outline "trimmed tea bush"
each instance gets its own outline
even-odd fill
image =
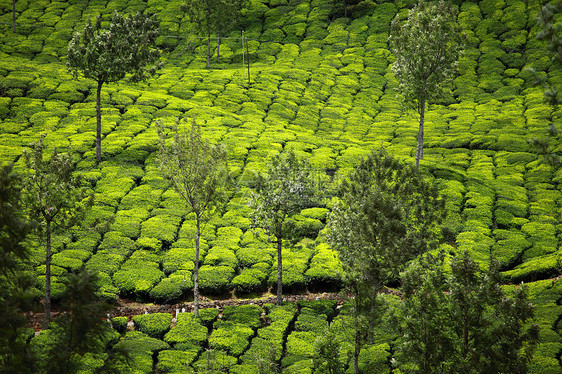
[[[153,313],[151,314],[137,315],[133,317],[133,321],[138,329],[139,330],[154,338],[161,340],[164,337],[165,333],[169,331],[172,320],[172,315],[168,313]]]

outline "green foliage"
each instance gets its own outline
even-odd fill
[[[257,193],[253,195],[251,206],[253,211],[251,217],[253,226],[263,228],[270,235],[275,237],[277,242],[277,257],[278,261],[277,288],[278,304],[282,302],[283,271],[282,252],[282,245],[283,239],[290,238],[295,233],[294,226],[290,224],[289,219],[304,208],[312,206],[314,203],[316,186],[314,186],[310,167],[306,159],[299,159],[293,151],[289,150],[274,157],[268,167],[267,178],[261,176],[258,182]]]
[[[164,337],[164,341],[170,344],[177,346],[180,344],[190,343],[196,346],[202,346],[207,340],[207,328],[201,324],[199,320],[190,313],[182,313],[177,316],[177,325],[169,330]]]
[[[199,269],[200,279],[200,288],[206,292],[215,293],[219,293],[223,290],[226,289],[231,282],[234,276],[235,271],[232,267],[219,265],[219,266],[204,265]]]
[[[133,317],[133,321],[138,330],[154,338],[158,339],[162,339],[169,330],[172,322],[172,316],[168,313],[153,313],[151,314],[137,315]]]
[[[538,326],[533,324],[534,308],[528,300],[528,292],[525,286],[521,285],[514,290],[512,297],[507,297],[500,286],[500,277],[497,263],[493,259],[486,273],[480,274],[478,266],[466,251],[451,260],[451,274],[447,276],[443,270],[442,257],[427,256],[419,263],[413,265],[403,274],[404,314],[399,317],[401,337],[400,342],[400,367],[407,372],[431,372],[447,368],[460,373],[475,370],[479,372],[511,372],[524,371],[538,341]]]
[[[31,219],[35,219],[41,229],[41,234],[45,236],[46,246],[45,309],[45,326],[47,326],[50,318],[50,293],[51,239],[52,230],[65,228],[73,226],[83,215],[86,208],[93,203],[92,199],[86,199],[87,189],[83,184],[81,180],[72,174],[74,166],[70,155],[65,153],[58,153],[56,147],[49,159],[44,160],[44,139],[45,135],[41,135],[39,141],[33,144],[33,149],[25,154],[25,164],[30,171],[25,182],[24,197]],[[80,260],[62,257],[60,262],[66,267],[74,269],[81,267]]]
[[[434,103],[444,97],[447,87],[456,74],[456,62],[463,47],[462,31],[457,23],[456,8],[443,1],[435,3],[426,3],[422,1],[408,12],[408,18],[406,22],[401,22],[398,14],[392,22],[389,39],[389,46],[396,59],[392,66],[392,71],[400,83],[398,89],[406,104],[416,109],[420,115],[420,125],[416,155],[416,168],[423,157],[423,148],[424,118],[426,101]]]
[[[161,350],[158,355],[158,359],[157,368],[160,373],[188,373],[190,369],[190,365],[198,355],[198,351],[196,350],[183,351],[173,350]]]

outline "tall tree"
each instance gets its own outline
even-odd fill
[[[365,321],[374,321],[383,314],[377,295],[388,282],[396,280],[407,262],[430,249],[435,248],[438,243],[439,225],[444,215],[444,200],[439,196],[436,184],[422,176],[413,166],[400,161],[381,149],[373,152],[360,163],[342,184],[339,189],[340,202],[335,206],[328,223],[328,243],[338,251],[344,270],[344,282],[354,297],[355,335],[354,364],[354,372],[358,373],[358,360],[367,327],[373,328],[372,322],[365,326]]]
[[[12,171],[12,165],[0,167],[0,321],[0,373],[32,373],[36,372],[34,365],[35,361],[30,350],[26,336],[26,326],[28,322],[24,313],[33,310],[32,299],[29,294],[31,283],[23,273],[24,265],[28,258],[28,250],[21,244],[31,227],[29,223],[24,216],[20,198],[21,180]]]
[[[211,35],[215,32],[218,40],[217,45],[217,60],[220,60],[220,35],[227,32],[238,22],[242,8],[246,5],[247,0],[187,0],[182,9],[187,11],[188,16],[195,27],[198,33],[207,39],[207,68],[210,68],[211,42]]]
[[[39,141],[33,144],[31,152],[24,152],[26,165],[31,171],[29,177],[25,179],[24,197],[31,218],[39,223],[39,227],[45,239],[46,247],[46,274],[45,297],[45,315],[44,326],[47,327],[50,320],[51,304],[51,235],[54,230],[67,228],[76,224],[88,205],[92,204],[93,194],[88,198],[86,187],[82,185],[81,179],[73,175],[74,166],[71,157],[68,153],[59,153],[56,148],[48,159],[45,159],[44,150],[44,135],[41,135]]]
[[[282,252],[283,240],[291,238],[295,232],[289,218],[298,213],[304,208],[312,206],[317,198],[312,170],[307,160],[298,158],[294,151],[287,151],[274,156],[268,166],[266,177],[260,175],[256,191],[252,198],[251,205],[252,209],[251,218],[253,227],[259,227],[264,229],[268,235],[274,237],[277,245],[278,270],[277,291],[277,304],[282,305]]]
[[[443,255],[437,258],[429,255],[407,269],[402,277],[403,304],[398,323],[401,332],[398,353],[400,371],[410,373],[525,373],[527,364],[538,341],[538,326],[531,323],[533,316],[533,306],[528,300],[526,287],[520,284],[510,297],[501,287],[499,268],[497,261],[492,260],[491,265],[485,272],[481,271],[468,252],[465,251],[451,260],[451,273],[447,276],[443,266]]]
[[[398,14],[391,24],[389,42],[390,48],[396,59],[392,66],[392,70],[399,82],[399,90],[406,105],[416,109],[420,117],[415,161],[416,169],[419,165],[419,160],[423,158],[424,121],[425,117],[426,104],[436,101],[443,97],[447,87],[456,74],[456,63],[464,45],[462,31],[457,22],[457,12],[455,8],[442,0],[435,2],[427,3],[422,0],[409,12],[408,19],[402,23]]]
[[[130,80],[134,82],[142,81],[153,75],[160,65],[157,61],[161,52],[152,47],[159,33],[156,14],[150,14],[138,13],[134,15],[124,16],[115,12],[108,29],[102,29],[100,16],[97,17],[94,25],[89,18],[82,32],[76,32],[68,45],[68,68],[76,77],[80,71],[85,78],[93,79],[97,82],[96,101],[96,118],[97,122],[96,139],[96,160],[101,162],[101,91],[103,84],[123,80],[127,74],[131,74]]]
[[[201,134],[201,127],[195,123],[195,117],[188,131],[179,128],[180,121],[177,121],[172,131],[173,135],[171,142],[166,141],[167,136],[164,127],[160,125],[158,129],[159,139],[159,156],[160,170],[171,186],[185,201],[195,215],[196,223],[195,252],[195,264],[193,273],[194,287],[194,315],[198,316],[199,304],[199,256],[201,223],[212,211],[223,203],[226,197],[226,188],[229,175],[227,163],[227,154],[223,147],[211,145]]]

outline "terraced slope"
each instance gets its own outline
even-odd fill
[[[23,167],[22,150],[44,132],[48,147],[72,147],[79,171],[93,186],[97,200],[85,223],[88,228],[56,236],[53,274],[59,277],[84,266],[102,272],[105,293],[161,302],[180,299],[189,294],[192,270],[194,221],[161,177],[155,159],[157,146],[156,121],[171,123],[178,117],[195,117],[209,139],[226,145],[238,187],[226,207],[205,226],[201,283],[205,293],[264,290],[274,281],[275,250],[264,236],[255,236],[249,229],[248,192],[271,156],[284,149],[295,149],[318,170],[318,178],[325,178],[326,170],[337,169],[335,180],[372,149],[382,145],[395,154],[413,161],[418,122],[414,114],[402,110],[395,94],[396,81],[390,72],[392,57],[387,49],[388,25],[397,12],[405,13],[409,2],[365,2],[355,8],[350,19],[339,16],[328,0],[253,0],[242,21],[250,55],[250,84],[242,66],[242,45],[239,29],[221,41],[221,60],[205,70],[205,43],[196,37],[180,9],[181,1],[17,0],[18,34],[11,33],[11,1],[1,0],[0,9],[0,162]],[[470,42],[459,64],[460,74],[448,102],[428,107],[426,145],[422,169],[440,179],[442,190],[448,199],[449,252],[467,249],[485,267],[491,254],[500,259],[507,282],[534,281],[559,275],[561,194],[559,186],[560,174],[540,164],[527,140],[541,135],[552,121],[560,122],[560,114],[544,103],[541,90],[534,87],[527,66],[545,72],[552,83],[561,83],[561,72],[552,70],[542,45],[536,41],[535,15],[539,8],[538,0],[486,0],[478,2],[459,2],[459,20]],[[164,67],[156,77],[142,84],[107,84],[102,93],[103,120],[102,163],[95,164],[95,87],[92,81],[72,79],[65,66],[66,48],[73,32],[82,28],[88,17],[102,14],[107,21],[113,11],[130,12],[147,10],[158,13],[161,24]],[[340,266],[334,252],[317,233],[323,228],[328,210],[320,208],[303,211],[298,221],[306,235],[298,245],[287,248],[284,279],[289,291],[340,284]],[[560,356],[558,288],[545,288],[544,311],[540,318],[549,334],[540,357],[556,362]],[[40,242],[31,243],[38,290],[43,287],[44,257]],[[55,298],[64,285],[54,277],[53,291]],[[92,230],[96,223],[110,221],[109,227]]]

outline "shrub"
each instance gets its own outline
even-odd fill
[[[115,317],[111,319],[111,322],[114,329],[121,333],[125,333],[127,329],[128,321],[128,317],[124,316],[118,316],[120,317]]]
[[[231,322],[240,324],[247,325],[253,329],[256,329],[261,326],[261,320],[260,318],[263,311],[261,307],[254,305],[243,305],[239,306],[228,306],[224,308],[223,313],[223,320]]]
[[[266,262],[271,264],[272,260],[272,254],[275,253],[276,249],[271,247],[266,247],[260,243],[252,243],[247,247],[243,247],[236,250],[236,255],[238,259],[240,267],[249,267],[260,262]]]
[[[203,262],[205,265],[218,266],[227,266],[234,269],[238,266],[238,260],[235,254],[232,250],[223,247],[217,246],[213,246],[208,252],[205,257]]]
[[[233,278],[232,283],[238,293],[246,293],[256,291],[262,289],[265,283],[266,277],[267,279],[267,274],[262,271],[258,269],[253,269],[243,269],[241,273]]]
[[[302,308],[300,313],[295,324],[294,331],[308,331],[312,332],[316,334],[320,334],[328,327],[328,323],[326,319],[326,315],[318,314],[312,309],[308,308]]]
[[[215,328],[209,338],[209,346],[214,349],[219,349],[228,352],[236,357],[240,356],[245,350],[249,343],[250,339],[254,334],[254,331],[249,327],[243,324],[226,321],[217,321],[214,325]]]
[[[292,356],[290,355],[305,357],[312,357],[314,354],[314,342],[318,336],[316,333],[309,331],[294,331],[287,337],[287,355]]]
[[[317,246],[317,248],[313,256],[308,269],[305,273],[306,277],[309,279],[310,285],[314,288],[337,287],[341,286],[343,271],[342,265],[335,250],[329,248],[327,244],[323,243]]]
[[[190,373],[191,368],[190,365],[198,355],[199,351],[198,349],[191,349],[186,351],[170,350],[163,350],[159,352],[158,357],[158,362],[156,366],[159,373]]]
[[[172,315],[168,313],[154,313],[150,314],[137,315],[133,317],[133,321],[138,329],[139,330],[154,338],[161,340],[164,337],[165,333],[169,331],[172,320]]]
[[[230,283],[234,276],[234,269],[228,266],[218,266],[204,265],[199,269],[200,285],[201,290],[205,292],[216,293],[224,292],[230,288]]]
[[[208,329],[200,323],[198,319],[193,316],[193,313],[182,313],[177,316],[177,324],[166,333],[163,340],[168,343],[174,345],[189,343],[194,345],[201,346],[207,341],[207,337]],[[200,311],[206,310],[204,309]]]
[[[237,359],[220,350],[216,350],[210,349],[203,352],[197,361],[193,365],[197,373],[198,372],[210,372],[214,373],[227,372],[229,368],[237,364]]]
[[[171,303],[178,300],[183,294],[186,289],[193,287],[193,282],[191,278],[191,273],[189,273],[189,278],[183,279],[180,277],[174,277],[166,278],[162,279],[159,283],[150,290],[150,298],[160,303]]]
[[[176,234],[178,230],[178,226],[180,222],[180,217],[167,215],[158,215],[148,219],[148,220],[142,223],[141,236],[146,237],[150,237],[155,238],[161,241],[166,244],[171,244],[176,238]]]
[[[110,275],[114,274],[118,269],[119,271],[120,266],[125,260],[123,256],[106,250],[98,250],[98,252],[92,256],[86,264],[86,268],[95,271],[104,272]]]
[[[168,250],[164,255],[162,261],[164,273],[168,274],[172,273],[178,270],[187,270],[191,271],[194,269],[195,249],[189,248],[179,248],[173,247]]]

